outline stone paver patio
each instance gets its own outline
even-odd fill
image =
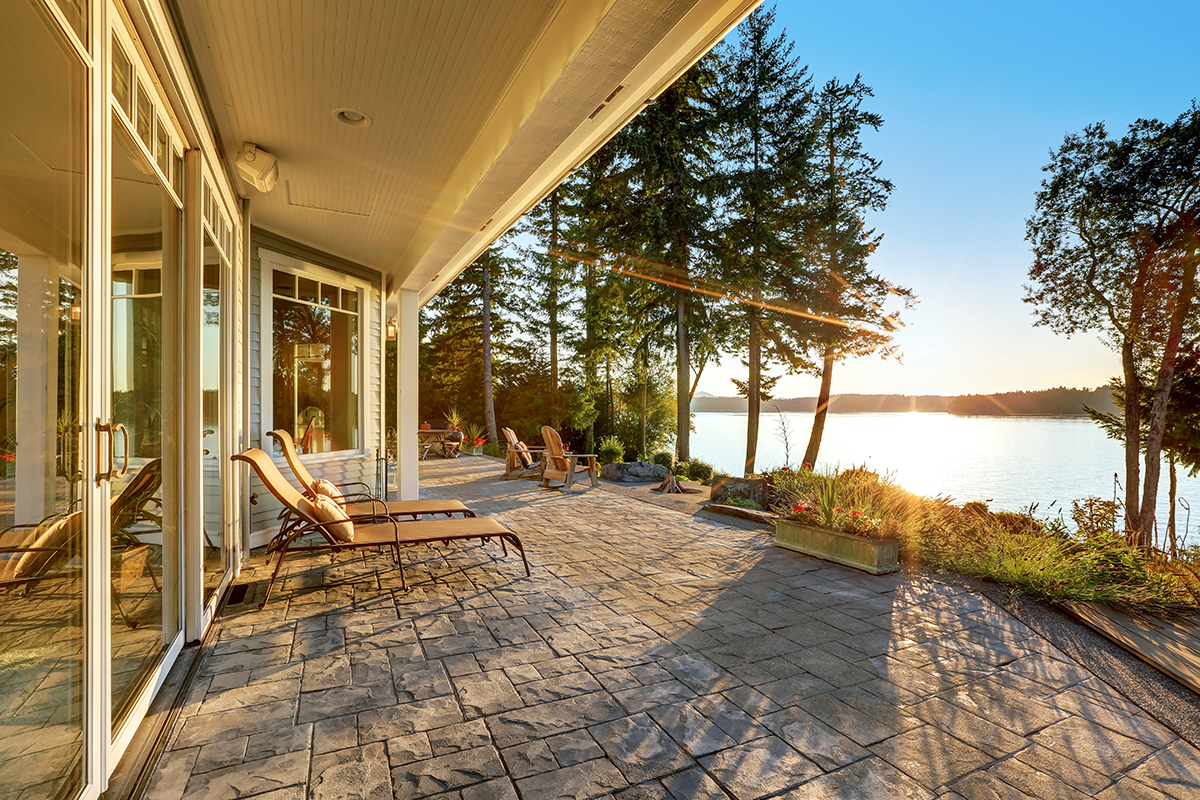
[[[383,555],[295,558],[266,611],[256,611],[257,584],[243,604],[228,607],[147,793],[149,798],[454,798],[784,798],[1102,798],[1200,798],[1200,754],[984,597],[922,578],[902,575],[874,577],[772,547],[768,535],[697,519],[600,490],[571,495],[498,479],[502,466],[490,458],[424,463],[422,496],[453,496],[509,525],[525,541],[534,577],[526,579],[518,557],[499,558],[499,545],[414,548],[404,554],[409,593]]]

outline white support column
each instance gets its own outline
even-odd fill
[[[419,500],[419,465],[417,439],[417,432],[419,424],[418,388],[419,366],[419,294],[416,290],[400,289],[398,293],[397,334],[397,415],[396,426],[397,448],[397,487],[399,500]]]
[[[50,257],[38,255],[18,255],[18,278],[16,424],[18,439],[16,450],[16,522],[21,523],[37,523],[52,512],[56,502],[56,447],[58,376],[58,303],[59,289],[56,271]]]

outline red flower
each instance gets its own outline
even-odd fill
[[[810,462],[805,461],[804,463],[803,461],[802,467],[811,467],[811,466]]]
[[[858,510],[856,510],[849,512],[853,515],[860,516],[864,513]]]
[[[780,471],[789,471],[789,467],[785,466],[781,468],[780,467]]]
[[[834,512],[837,513],[843,513],[843,509],[839,508],[835,508]]]

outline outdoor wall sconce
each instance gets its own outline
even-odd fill
[[[397,330],[394,318],[387,320],[386,327],[386,335],[387,341],[396,341]]]

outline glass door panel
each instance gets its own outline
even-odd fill
[[[121,121],[112,121],[111,245],[112,327],[112,430],[115,470],[112,479],[110,509],[112,706],[114,730],[122,723],[131,703],[179,630],[178,527],[172,524],[177,500],[163,482],[163,460],[178,458],[170,418],[172,383],[168,376],[169,354],[178,344],[178,326],[171,323],[179,261],[180,210]]]
[[[222,283],[224,267],[218,250],[207,232],[204,236],[201,350],[202,378],[202,423],[204,570],[204,603],[208,602],[219,587],[226,572],[231,566],[231,544],[225,521],[221,476],[224,462],[221,456],[220,410]]]
[[[49,16],[34,2],[0,2],[0,26],[6,44],[0,50],[0,250],[0,766],[0,797],[49,797],[74,795],[82,786],[84,642],[84,560],[83,498],[94,483],[85,481],[81,461],[81,344],[85,190],[87,121],[86,70]]]

